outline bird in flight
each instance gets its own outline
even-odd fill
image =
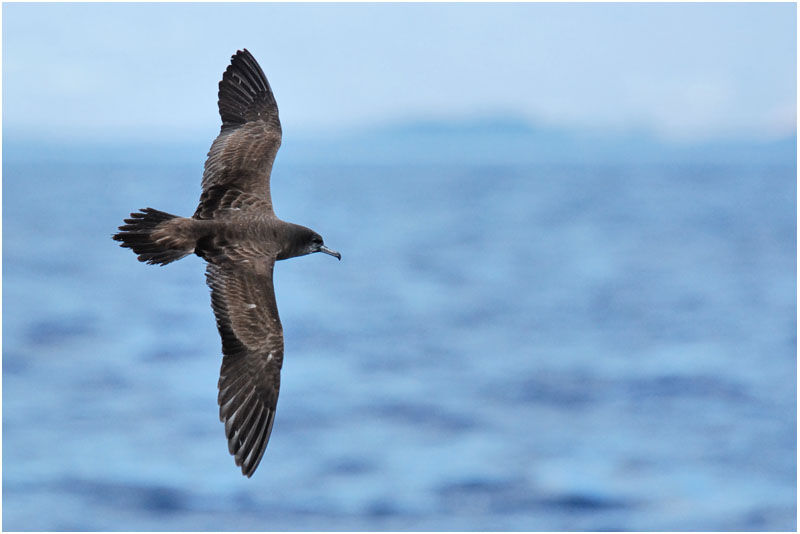
[[[209,150],[202,178],[202,191],[197,209],[192,217],[180,217],[150,208],[131,214],[112,238],[138,255],[138,260],[150,264],[165,265],[193,253],[207,261],[206,279],[211,291],[211,304],[222,343],[223,356],[218,387],[219,415],[224,424],[229,450],[245,476],[251,477],[262,459],[273,427],[284,351],[283,334],[273,288],[273,269],[276,261],[318,252],[341,258],[339,253],[325,246],[321,236],[309,228],[281,220],[274,214],[270,191],[270,173],[282,136],[277,105],[268,81],[254,57],[245,49],[234,54],[219,84],[218,107],[222,122],[221,131]]]

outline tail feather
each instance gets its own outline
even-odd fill
[[[169,239],[155,238],[153,234],[161,224],[179,217],[151,208],[146,208],[131,214],[131,218],[123,220],[126,224],[119,227],[120,232],[114,235],[113,239],[121,242],[120,247],[131,248],[138,256],[138,260],[150,264],[157,264],[164,265],[180,259],[189,254],[193,251],[193,247],[188,249],[185,247],[175,248],[175,242]]]

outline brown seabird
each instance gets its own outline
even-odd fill
[[[222,342],[223,358],[218,386],[218,401],[230,451],[243,474],[250,477],[260,463],[273,427],[284,351],[283,335],[275,298],[272,275],[275,261],[322,251],[341,259],[341,255],[325,246],[321,236],[309,228],[282,221],[273,212],[270,191],[271,170],[282,136],[277,105],[267,79],[253,56],[245,49],[234,55],[219,84],[218,105],[223,127],[208,152],[202,179],[202,192],[197,210],[190,219],[147,208],[133,214],[112,238],[134,251],[142,263],[166,265],[194,252],[207,262],[206,279],[211,291],[211,303]]]

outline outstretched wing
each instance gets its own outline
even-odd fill
[[[252,260],[244,264],[218,257],[208,262],[206,276],[211,292],[211,301],[222,342],[223,360],[220,373],[218,402],[220,407],[220,420],[224,422],[230,452],[245,476],[250,477],[258,466],[266,448],[272,430],[280,384],[280,372],[283,360],[283,335],[275,300],[272,276],[274,260]]]
[[[245,48],[234,55],[219,84],[218,103],[222,123],[221,132],[212,144],[205,164],[200,202],[194,217],[205,219],[214,217],[219,209],[230,209],[230,202],[242,202],[240,196],[249,197],[247,204],[252,204],[254,199],[261,204],[260,209],[272,210],[269,179],[273,163],[281,142],[281,128],[276,101],[265,75],[252,55]]]

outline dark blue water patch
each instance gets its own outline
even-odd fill
[[[353,476],[366,474],[375,470],[374,463],[363,458],[346,457],[342,457],[330,461],[325,465],[324,472],[328,474]]]
[[[643,280],[635,281],[637,273],[628,273],[628,276],[605,280],[602,284],[592,287],[587,297],[588,308],[593,321],[600,326],[627,326],[631,328],[640,328],[650,315],[654,317],[654,307],[666,307],[668,312],[674,317],[668,322],[687,321],[711,303],[702,295],[689,293],[671,296],[669,302],[652,302],[648,297],[648,293],[656,292],[651,284]],[[652,321],[658,323],[658,326],[664,326],[664,321]]]
[[[2,366],[3,374],[7,376],[12,375],[24,375],[31,367],[30,362],[18,352],[8,349],[4,349],[2,356]]]
[[[753,400],[750,394],[744,386],[729,380],[723,380],[709,375],[664,375],[650,378],[637,378],[626,381],[624,386],[628,395],[635,401],[676,398],[697,398],[718,399],[727,401],[746,402]]]
[[[130,389],[132,385],[131,380],[125,375],[119,372],[107,369],[97,369],[87,372],[74,384],[82,391],[92,391],[119,392]]]
[[[179,489],[161,486],[87,479],[68,478],[55,483],[55,489],[65,493],[80,496],[96,504],[107,506],[117,509],[137,509],[148,513],[163,514],[176,512],[189,509],[190,495]]]
[[[533,512],[566,514],[570,515],[585,514],[589,515],[632,508],[639,505],[633,501],[597,494],[577,492],[549,495],[521,479],[503,479],[499,480],[479,479],[467,479],[439,487],[437,494],[443,505],[448,509],[465,513],[488,509],[493,513],[507,515]]]
[[[503,399],[536,404],[549,405],[578,411],[612,399],[624,399],[636,402],[665,400],[681,398],[686,399],[714,399],[725,402],[747,403],[755,400],[745,386],[729,379],[723,379],[708,375],[666,375],[651,377],[621,377],[617,379],[609,379],[574,373],[556,373],[541,370],[536,376],[516,380],[507,388],[497,390]]]
[[[758,531],[767,530],[767,525],[769,524],[768,513],[763,510],[756,510],[746,513],[742,519],[742,523],[745,527],[746,530]]]
[[[55,316],[35,321],[26,329],[26,341],[36,347],[49,347],[59,345],[93,335],[95,331],[93,317],[86,315],[79,315],[75,316]]]
[[[436,491],[443,507],[456,513],[482,513],[486,511],[506,517],[515,514],[553,514],[571,516],[604,514],[608,512],[628,510],[636,507],[640,504],[630,500],[590,493],[572,492],[560,494],[545,494],[539,489],[520,479],[493,480],[483,479],[469,479],[441,486]]]
[[[386,499],[376,499],[376,500],[369,502],[366,506],[364,510],[365,515],[371,518],[386,518],[405,515],[405,511],[400,508],[390,500]]]
[[[578,410],[587,408],[599,400],[602,391],[606,391],[609,386],[609,382],[595,377],[571,373],[571,374],[540,371],[534,376],[526,378],[517,378],[511,385],[505,388],[497,388],[498,393],[503,399],[511,401],[554,406],[566,409]]]
[[[620,509],[634,506],[632,502],[615,499],[599,495],[580,493],[570,493],[541,499],[540,505],[549,508],[557,508],[571,514],[595,512],[614,509]]]
[[[790,516],[793,510],[776,506],[762,506],[744,513],[741,518],[732,522],[731,524],[742,525],[742,530],[749,531],[765,531],[774,530],[797,531],[797,526],[796,518],[794,521],[786,521],[786,518]]]
[[[399,423],[408,425],[416,429],[421,429],[425,428],[448,433],[457,433],[466,431],[476,426],[478,422],[457,414],[451,413],[438,406],[427,404],[414,404],[388,403],[373,407],[369,411],[370,416],[376,416],[383,420],[390,420],[395,424]]]
[[[184,360],[198,357],[198,352],[196,347],[190,347],[177,343],[169,343],[169,346],[165,347],[151,348],[140,353],[138,357],[139,361],[146,363],[159,363]],[[216,347],[208,347],[208,353],[216,349]]]

